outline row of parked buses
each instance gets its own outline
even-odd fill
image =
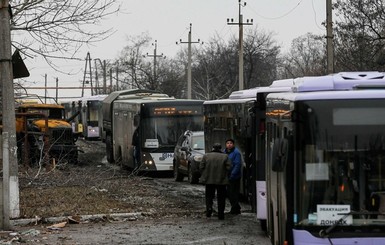
[[[88,96],[73,100],[67,101],[62,101],[60,104],[64,106],[66,114],[66,118],[74,117],[71,121],[72,127],[73,132],[78,134],[88,140],[98,140],[102,139],[103,134],[102,133],[102,102],[108,95],[94,95],[92,96]]]
[[[228,99],[207,101],[178,99],[150,90],[129,90],[114,92],[103,99],[101,109],[103,136],[108,161],[131,169],[138,167],[145,171],[160,171],[180,169],[174,160],[175,146],[183,136],[189,140],[192,132],[204,131],[205,151],[209,152],[214,142],[223,143],[229,137],[234,138],[237,146],[243,154],[244,168],[241,193],[248,199],[254,212],[274,245],[299,244],[385,244],[385,167],[383,162],[385,158],[385,83],[384,72],[350,72],[317,77],[306,77],[274,81],[270,86],[233,92]],[[192,149],[181,147],[186,153],[186,161]],[[181,176],[176,174],[176,180],[181,180]]]

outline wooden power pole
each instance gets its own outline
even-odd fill
[[[157,80],[156,65],[157,67],[157,58],[159,58],[163,57],[163,53],[162,53],[159,55],[157,55],[157,41],[156,39],[154,44],[153,42],[154,47],[154,51],[152,55],[147,53],[148,58],[149,57],[153,57],[153,72],[154,80],[153,78],[154,83],[152,87],[152,89],[156,89],[158,87]],[[111,87],[112,89],[112,85],[111,83]]]
[[[1,109],[3,117],[2,120],[3,134],[3,169],[3,173],[2,194],[1,225],[3,229],[9,229],[10,227],[9,217],[19,217],[19,195],[18,172],[16,136],[14,95],[11,48],[10,21],[12,12],[9,4],[9,0],[0,0],[0,78],[2,108]],[[11,192],[13,196],[9,196]],[[4,173],[8,171],[10,173]]]
[[[191,66],[191,61],[192,57],[191,44],[196,43],[200,43],[200,39],[199,39],[196,41],[192,41],[192,25],[190,22],[190,28],[188,36],[188,40],[187,42],[183,42],[180,38],[180,43],[187,43],[188,45],[188,58],[187,77],[187,99],[191,99],[192,97],[192,85]],[[178,45],[178,42],[177,43]]]
[[[326,0],[326,26],[327,32],[326,36],[327,40],[327,70],[328,74],[330,74],[334,73],[334,49],[333,40],[332,21],[332,0]]]
[[[243,58],[243,26],[246,25],[252,25],[253,23],[253,19],[247,19],[246,22],[243,22],[243,16],[241,12],[241,7],[247,6],[245,1],[242,5],[241,0],[239,0],[239,19],[238,23],[234,23],[233,19],[227,19],[228,26],[229,25],[238,25],[239,27],[239,48],[238,52],[239,62],[238,61],[239,67],[239,90],[243,90],[244,89],[244,85]]]

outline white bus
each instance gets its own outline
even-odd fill
[[[268,204],[268,233],[273,244],[287,245],[330,244],[336,245],[349,244],[385,244],[385,82],[384,73],[376,72],[346,72],[326,76],[314,77],[304,77],[293,79],[292,91],[283,93],[270,93],[267,97],[266,122],[267,147],[266,148]]]
[[[102,125],[103,121],[102,112],[102,102],[108,95],[94,95],[90,96],[83,97],[69,101],[66,101],[61,103],[65,108],[66,113],[68,117],[69,117],[77,113],[79,114],[71,121],[73,130],[74,132],[79,134],[87,140],[100,140],[103,138],[102,131]]]
[[[117,163],[124,167],[131,169],[137,168],[141,171],[173,171],[173,167],[174,149],[179,136],[188,129],[194,131],[202,131],[203,127],[203,118],[202,107],[203,101],[199,100],[177,99],[164,94],[149,90],[126,90],[111,93],[103,102],[103,129],[106,135],[106,152],[108,161]]]
[[[250,202],[253,212],[256,212],[257,218],[260,222],[263,229],[265,229],[267,213],[266,208],[265,158],[264,154],[265,140],[265,133],[264,129],[265,115],[265,98],[268,93],[287,91],[291,88],[291,81],[282,80],[274,83],[267,87],[260,87],[233,92],[227,99],[205,101],[203,105],[205,118],[204,125],[205,144],[206,152],[211,151],[210,147],[216,142],[220,143],[224,146],[226,139],[231,138],[235,139],[235,144],[242,154],[244,163],[243,174],[243,179],[241,182],[241,194],[243,198]]]

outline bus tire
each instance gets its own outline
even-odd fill
[[[267,220],[265,219],[261,219],[263,220],[259,220],[261,228],[262,231],[266,232],[267,230]]]
[[[272,223],[270,224],[269,225],[268,235],[270,238],[271,244],[274,244],[275,243],[274,224],[274,215],[273,206],[274,205],[270,204],[270,217],[268,217],[270,222]]]
[[[112,143],[112,139],[111,135],[106,135],[105,144],[106,142],[106,150],[107,160],[109,163],[113,163],[114,161],[113,152]]]

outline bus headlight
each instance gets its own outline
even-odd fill
[[[153,163],[153,161],[151,160],[146,160],[143,162],[147,165],[152,165]]]

